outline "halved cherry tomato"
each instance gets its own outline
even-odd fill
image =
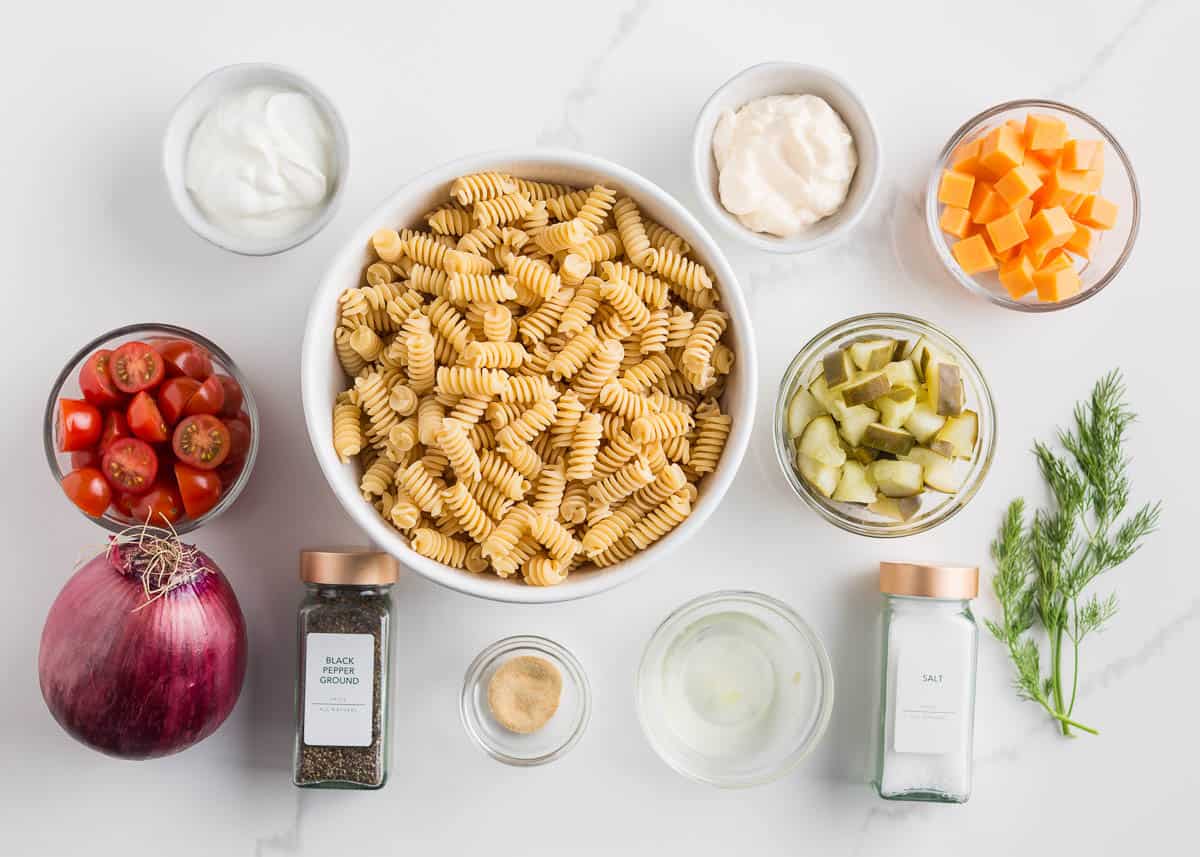
[[[124,438],[114,442],[103,455],[102,466],[104,476],[114,489],[134,494],[143,494],[149,491],[153,486],[158,467],[157,457],[152,447],[144,441],[136,438]]]
[[[154,346],[165,362],[169,373],[173,376],[184,376],[200,380],[208,379],[213,370],[210,354],[202,346],[183,340],[162,340],[154,342]]]
[[[195,394],[189,400],[184,411],[186,415],[203,414],[218,414],[223,408],[225,395],[224,388],[219,380],[215,377],[210,376],[199,387]]]
[[[100,440],[100,452],[106,451],[113,442],[119,439],[132,436],[129,425],[123,412],[118,410],[106,411],[104,418],[104,424]]]
[[[170,437],[167,425],[153,397],[146,390],[136,394],[129,406],[127,413],[127,417],[130,429],[135,436],[150,443],[157,443],[164,442]]]
[[[92,467],[84,467],[68,473],[63,479],[61,485],[67,496],[88,515],[98,517],[103,514],[111,502],[112,492],[101,471]]]
[[[169,425],[174,425],[184,414],[185,409],[188,403],[200,387],[200,382],[189,377],[178,377],[167,380],[160,389],[158,395],[158,402],[160,411]]]
[[[244,395],[240,386],[236,380],[226,375],[216,375],[224,390],[225,397],[223,406],[219,412],[221,417],[234,417],[238,416],[244,402]]]
[[[125,397],[115,386],[109,373],[109,364],[113,351],[106,349],[100,349],[89,356],[81,368],[78,380],[82,394],[86,400],[98,407],[112,407],[122,403]]]
[[[125,393],[134,393],[154,387],[162,380],[165,372],[163,358],[148,345],[142,342],[135,341],[123,344],[114,351],[109,361],[109,375],[116,387]]]
[[[101,465],[101,452],[95,449],[89,449],[72,452],[70,459],[72,469],[77,470],[85,468],[94,468],[99,469]]]
[[[135,521],[152,525],[177,522],[184,515],[184,506],[179,492],[169,480],[160,478],[148,492],[142,495],[130,495],[126,498],[118,497],[118,506],[124,499],[128,504],[128,513]]]
[[[210,471],[198,470],[181,463],[177,463],[173,466],[184,508],[190,517],[199,517],[211,509],[217,502],[221,495],[222,483],[217,474]]]
[[[215,469],[223,463],[229,454],[231,443],[231,436],[229,430],[222,421],[209,414],[202,414],[187,417],[176,427],[173,438],[173,447],[176,457],[184,463],[197,468],[207,470]]]
[[[96,445],[100,438],[102,427],[102,418],[99,409],[94,405],[84,400],[68,399],[60,399],[58,404],[56,434],[59,450],[65,452],[87,449]]]
[[[251,433],[248,420],[241,417],[237,417],[223,420],[230,433],[231,440],[228,460],[243,461],[250,448],[251,444]]]

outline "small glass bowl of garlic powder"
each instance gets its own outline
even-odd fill
[[[637,677],[637,707],[643,730],[652,747],[667,764],[686,777],[727,789],[769,783],[793,769],[819,742],[831,717],[834,690],[832,668],[823,644],[809,625],[786,604],[768,596],[747,591],[721,591],[699,597],[678,608],[656,630],[646,647]]]
[[[272,255],[303,243],[322,229],[334,215],[345,185],[349,151],[344,125],[332,102],[312,84],[293,71],[271,64],[251,63],[224,67],[208,75],[187,93],[171,117],[163,143],[163,168],[172,200],[183,219],[197,234],[218,246],[243,255]]]
[[[719,89],[708,101],[698,117],[693,142],[693,169],[702,203],[723,227],[752,246],[773,252],[798,253],[813,250],[843,235],[859,221],[873,198],[880,176],[880,151],[877,133],[863,102],[841,79],[823,69],[795,63],[766,63],[744,70]]]

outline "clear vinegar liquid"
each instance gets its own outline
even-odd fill
[[[735,756],[746,757],[769,752],[781,733],[811,705],[812,690],[787,642],[761,621],[745,613],[727,612],[704,617],[685,629],[666,651],[662,665],[662,718],[679,741],[698,754],[711,758]]]

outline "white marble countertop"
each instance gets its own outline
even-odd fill
[[[0,219],[9,309],[0,317],[8,404],[2,421],[10,493],[0,531],[11,540],[0,631],[5,696],[0,711],[0,853],[13,854],[329,855],[519,853],[855,854],[1184,853],[1200,777],[1194,656],[1200,645],[1200,578],[1182,532],[1195,517],[1195,319],[1195,108],[1182,98],[1198,77],[1196,6],[1182,1],[969,4],[700,3],[627,0],[613,4],[207,2],[194,8],[147,1],[24,5],[7,13],[0,48],[5,203]],[[301,792],[290,785],[297,548],[360,538],[322,481],[302,426],[297,351],[310,293],[328,258],[380,198],[429,166],[482,149],[541,143],[579,148],[631,166],[696,208],[686,164],[692,120],[707,94],[738,69],[769,58],[828,65],[860,88],[883,134],[887,168],[875,207],[848,243],[807,257],[765,257],[722,240],[749,296],[760,347],[761,401],[753,443],[734,487],[703,533],[641,580],[592,600],[539,609],[474,601],[408,575],[397,587],[399,683],[392,782],[381,793]],[[196,538],[230,573],[249,621],[251,667],[238,708],[218,733],[187,753],[145,764],[113,761],[75,744],[49,718],[37,690],[36,657],[41,621],[75,560],[100,544],[100,532],[72,511],[47,475],[40,443],[41,410],[50,381],[70,352],[98,332],[138,318],[187,323],[222,343],[248,372],[263,410],[264,444],[254,479],[234,510]],[[1001,647],[984,639],[979,674],[975,793],[966,807],[885,804],[865,783],[866,746],[875,681],[868,631],[878,608],[872,571],[879,558],[953,558],[986,564],[986,548],[1010,497],[1044,498],[1029,448],[1034,437],[1048,438],[1099,375],[1122,366],[1141,420],[1132,432],[1134,499],[1164,499],[1163,531],[1110,579],[1123,605],[1110,630],[1086,645],[1080,710],[1104,735],[1064,741],[1035,706],[1016,700]],[[998,399],[1001,432],[994,471],[969,509],[936,532],[889,544],[853,537],[820,521],[790,493],[774,462],[768,428],[778,378],[799,345],[832,320],[873,310],[903,310],[939,322],[974,350]],[[932,157],[958,123],[991,103],[1033,95],[1057,97],[1098,115],[1130,151],[1144,194],[1142,233],[1129,266],[1104,295],[1068,312],[1030,319],[964,294],[937,266],[917,210]],[[826,639],[839,684],[832,725],[816,753],[783,781],[753,790],[725,793],[680,779],[655,756],[639,732],[632,700],[633,671],[645,638],[670,609],[700,592],[731,586],[758,589],[790,601]],[[354,163],[345,205],[330,227],[310,243],[274,259],[236,258],[197,239],[172,212],[159,171],[159,137],[174,101],[212,67],[248,59],[273,60],[304,71],[337,101],[349,125]],[[571,646],[589,670],[596,698],[591,729],[570,756],[543,769],[508,769],[470,745],[458,721],[456,699],[465,666],[486,643],[513,633],[541,633]],[[990,588],[977,612],[995,615]]]

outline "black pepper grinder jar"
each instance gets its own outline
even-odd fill
[[[293,782],[299,787],[377,789],[386,783],[390,756],[390,648],[392,616],[391,587],[398,577],[398,562],[387,553],[353,550],[304,550],[300,556],[300,575],[308,590],[298,612],[297,726],[294,756]]]

